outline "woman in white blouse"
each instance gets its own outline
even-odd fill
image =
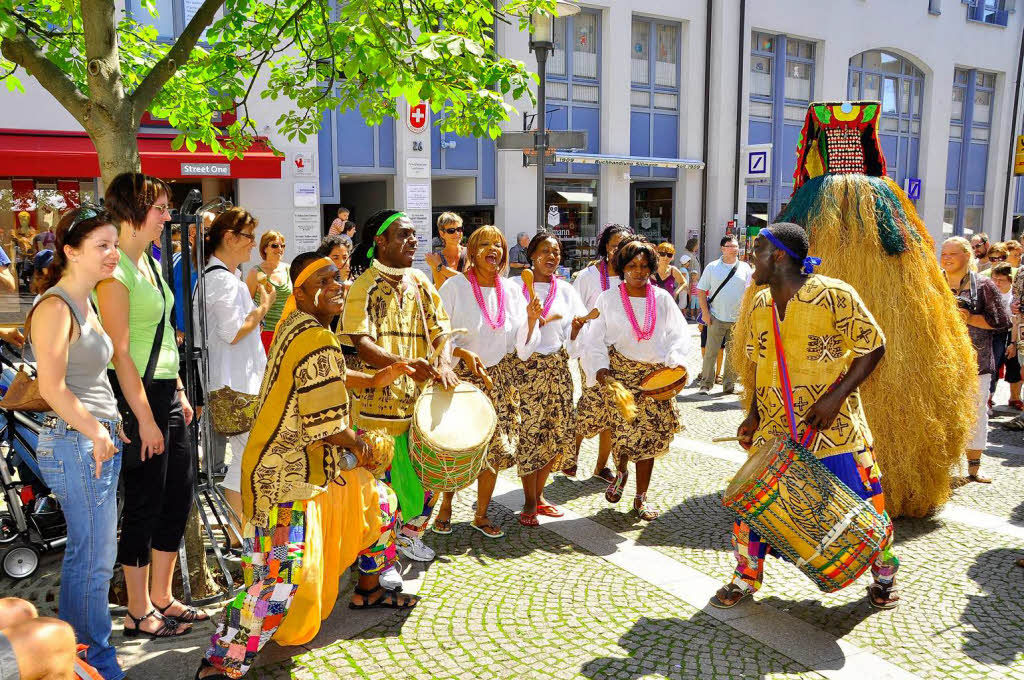
[[[477,480],[477,508],[472,526],[489,538],[501,538],[505,533],[488,519],[487,512],[498,472],[515,464],[521,423],[516,350],[532,353],[531,343],[535,345],[540,335],[532,331],[539,318],[542,308],[539,301],[528,304],[511,281],[500,276],[508,264],[508,247],[504,234],[495,226],[485,226],[476,230],[468,241],[466,252],[471,266],[466,272],[448,279],[438,291],[451,320],[451,327],[468,329],[467,333],[454,336],[454,357],[461,360],[456,370],[460,377],[483,389],[491,399],[497,413],[498,423],[488,449],[487,464]],[[445,493],[433,529],[437,533],[451,533],[452,493]]]
[[[610,398],[603,401],[615,423],[612,429],[612,449],[617,465],[616,479],[608,485],[605,496],[609,502],[616,503],[621,499],[628,475],[628,462],[634,461],[637,475],[633,510],[645,521],[656,519],[660,513],[646,500],[655,459],[667,453],[674,434],[682,429],[675,408],[674,400],[660,401],[644,398],[639,391],[640,381],[656,369],[684,365],[690,341],[686,323],[672,296],[664,290],[650,283],[650,277],[657,267],[657,255],[652,245],[641,237],[632,237],[621,244],[616,255],[616,264],[624,279],[620,285],[601,294],[594,305],[601,315],[590,323],[585,335],[582,364],[588,385],[605,384],[610,378],[619,381],[633,394],[637,408],[637,417],[629,423],[612,407]]]
[[[577,407],[577,436],[574,456],[563,464],[563,473],[570,477],[576,476],[578,456],[582,440],[599,434],[599,452],[593,475],[609,483],[615,480],[614,474],[607,465],[611,449],[611,434],[607,411],[602,406],[603,396],[596,385],[584,389]],[[621,242],[632,234],[631,228],[618,224],[612,224],[605,227],[599,238],[597,246],[598,261],[580,272],[573,284],[588,311],[594,308],[597,299],[600,294],[619,285],[621,281],[618,270],[615,265],[615,254]]]
[[[252,395],[258,395],[266,364],[266,355],[260,336],[261,325],[276,297],[276,291],[269,282],[257,285],[258,306],[254,301],[245,282],[239,276],[240,266],[249,260],[255,243],[256,218],[243,208],[234,207],[219,215],[204,235],[205,271],[204,288],[208,365],[208,391],[213,392],[226,386],[237,392]],[[232,459],[222,484],[227,500],[237,515],[241,517],[240,477],[242,452],[247,442],[248,432],[228,437]]]
[[[540,232],[532,238],[526,251],[534,281],[532,293],[520,277],[512,278],[512,283],[527,300],[534,299],[541,305],[541,327],[533,333],[539,336],[531,352],[524,341],[516,344],[520,361],[517,386],[521,397],[522,421],[517,459],[518,469],[526,498],[518,521],[525,526],[538,526],[537,515],[560,517],[565,513],[545,500],[543,490],[552,469],[560,469],[576,457],[576,432],[573,384],[568,361],[579,356],[579,335],[583,327],[582,318],[587,312],[579,295],[568,282],[558,280],[555,274],[560,263],[562,250],[558,239],[551,232]],[[529,326],[524,326],[519,334],[524,335]]]

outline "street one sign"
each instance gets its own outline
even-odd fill
[[[744,147],[743,159],[744,179],[746,183],[765,183],[770,181],[771,160],[772,144],[759,144]]]
[[[908,197],[912,200],[919,200],[921,196],[922,182],[921,178],[907,177],[907,191]]]
[[[406,120],[407,125],[410,130],[415,133],[422,133],[427,129],[429,118],[428,106],[426,102],[421,101],[415,104],[408,102],[408,110]]]
[[[231,168],[230,163],[180,163],[180,172],[181,176],[219,176],[228,177],[231,173]]]

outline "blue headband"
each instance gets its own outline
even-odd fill
[[[759,235],[764,237],[771,242],[774,246],[787,254],[792,258],[801,262],[801,259],[795,253],[773,234],[768,227],[760,230]],[[822,262],[821,258],[809,256],[802,258],[802,273],[809,275],[813,273],[815,267],[820,265]]]
[[[375,237],[383,234],[391,224],[393,222],[400,218],[405,217],[404,212],[396,212],[396,213],[388,217],[377,230]],[[373,259],[375,250],[375,243],[367,250],[367,257],[370,261]]]

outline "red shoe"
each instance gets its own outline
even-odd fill
[[[1015,399],[1008,402],[1008,406],[1013,409],[1019,411],[1024,411],[1024,401],[1019,399]]]

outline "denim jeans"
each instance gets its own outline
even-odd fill
[[[59,598],[59,617],[72,626],[79,643],[88,645],[87,660],[107,680],[120,680],[126,675],[118,664],[111,641],[111,618],[108,605],[108,592],[117,550],[117,509],[116,496],[121,463],[121,444],[114,424],[104,421],[118,450],[113,459],[102,464],[100,477],[96,479],[92,440],[81,433],[70,429],[59,417],[52,426],[44,426],[38,440],[37,457],[44,480],[60,503],[67,523],[67,542],[64,555]]]

